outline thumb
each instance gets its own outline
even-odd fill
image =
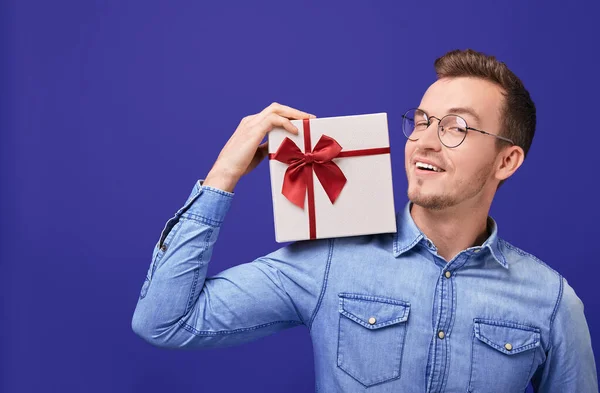
[[[257,150],[252,161],[249,166],[248,171],[247,169],[248,172],[255,168],[255,167],[263,161],[266,156],[268,156],[268,142],[265,142],[258,146]]]
[[[268,141],[259,145],[258,148],[259,154],[260,152],[261,159],[268,155]]]

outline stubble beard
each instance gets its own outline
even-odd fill
[[[408,199],[414,204],[430,210],[440,211],[457,205],[466,200],[473,198],[481,192],[486,183],[493,166],[493,161],[490,164],[480,170],[473,181],[461,181],[452,188],[455,190],[444,190],[436,194],[431,193],[427,194],[422,192],[422,187],[425,181],[422,179],[413,179],[414,184],[412,188],[409,183],[408,192]]]

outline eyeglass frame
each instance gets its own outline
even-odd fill
[[[440,118],[434,116],[430,116],[427,112],[419,108],[411,108],[406,111],[402,116],[403,120],[407,118],[406,114],[410,111],[419,111],[424,113],[427,117],[427,128],[422,131],[426,131],[432,123],[431,119],[435,119],[438,120],[437,132],[438,138],[443,145],[449,148],[455,148],[461,145],[464,141],[466,139],[467,131],[470,130],[476,131],[483,134],[493,136],[504,141],[511,143],[512,145],[516,145],[511,139],[494,134],[468,126],[467,121],[461,116],[454,114],[448,114]],[[465,129],[464,136],[461,142],[454,146],[449,146],[444,143],[441,138],[440,133],[440,125],[443,119],[449,116],[454,116],[458,118],[463,120],[465,125]],[[412,141],[416,141],[419,139],[411,139],[404,131],[404,120],[402,123],[403,135],[408,139]],[[414,122],[414,118],[412,121]]]

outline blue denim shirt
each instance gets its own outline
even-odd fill
[[[435,246],[416,226],[410,214],[410,203],[397,214],[397,233],[294,242],[254,261],[229,268],[212,277],[206,275],[213,248],[234,194],[206,186],[199,179],[185,204],[166,224],[154,249],[151,261],[132,320],[132,327],[136,334],[155,346],[169,348],[207,348],[231,346],[257,339],[287,328],[303,325],[308,328],[313,343],[317,392],[524,392],[530,379],[538,392],[598,392],[596,368],[583,304],[565,278],[540,260],[499,238],[495,221],[489,218],[491,235],[482,246],[468,248],[448,262],[438,255]]]

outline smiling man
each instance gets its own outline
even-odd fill
[[[283,329],[303,325],[307,327],[313,340],[317,392],[523,392],[530,381],[538,392],[598,392],[596,368],[582,302],[563,277],[540,260],[501,239],[495,221],[488,215],[497,188],[521,166],[533,139],[536,121],[535,106],[523,84],[504,64],[489,56],[469,50],[449,52],[434,63],[438,78],[426,91],[419,106],[403,115],[403,131],[407,137],[405,156],[409,202],[397,215],[397,233],[295,242],[254,260],[206,277],[207,267],[222,224],[232,201],[235,184],[265,157],[267,150],[262,138],[276,125],[296,134],[290,119],[311,118],[310,114],[275,103],[254,115],[245,117],[227,143],[204,181],[198,180],[186,202],[166,224],[157,243],[132,321],[133,331],[155,346],[170,348],[203,348],[232,346],[263,337]]]

